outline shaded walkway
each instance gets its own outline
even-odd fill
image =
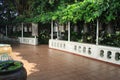
[[[28,75],[28,80],[119,80],[120,78],[120,68],[117,66],[109,64],[107,64],[103,62],[97,61],[83,57],[74,55],[73,54],[69,54],[65,52],[60,51],[51,49],[49,49],[47,45],[32,46],[28,45],[21,45],[17,47],[15,47],[13,48],[13,52],[12,56],[15,60],[19,60],[23,62],[26,69],[27,69]]]

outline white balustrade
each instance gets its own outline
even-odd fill
[[[38,38],[33,38],[25,37],[21,38],[23,37],[18,37],[20,42],[21,43],[26,44],[37,45],[38,43]]]
[[[120,65],[120,48],[114,47],[103,46],[99,45],[90,44],[82,43],[74,42],[70,41],[72,42],[67,41],[57,40],[50,39],[49,42],[49,47],[52,48],[65,51],[70,52],[84,56],[100,60],[107,62],[108,62]]]

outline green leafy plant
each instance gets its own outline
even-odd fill
[[[48,31],[44,30],[40,32],[38,36],[38,42],[41,44],[48,44],[49,38],[50,40],[50,36],[48,32]]]
[[[0,71],[1,75],[3,73],[5,73],[18,70],[23,67],[23,64],[21,63],[22,62],[9,60],[7,61],[0,62]]]
[[[115,34],[105,34],[103,38],[99,38],[100,44],[110,46],[120,47],[120,33],[119,32]]]

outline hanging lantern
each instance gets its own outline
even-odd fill
[[[38,36],[38,24],[32,23],[32,36]]]
[[[27,32],[27,26],[24,27],[24,32]]]
[[[16,29],[16,28],[14,25],[13,30],[14,33]]]
[[[58,32],[58,27],[57,23],[55,23],[54,30],[54,32]]]
[[[76,24],[74,27],[74,32],[77,32],[77,28],[78,28]]]
[[[29,32],[32,32],[32,27],[30,25],[29,30]]]
[[[65,32],[64,29],[64,25],[60,25],[60,30],[61,32]]]

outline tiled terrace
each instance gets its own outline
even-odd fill
[[[26,80],[120,80],[120,67],[115,65],[110,64],[103,62],[94,60],[80,56],[75,55],[60,51],[51,49],[48,48],[48,45],[31,46],[29,45],[19,45],[21,46],[13,47],[13,51],[12,55],[13,59],[22,61],[23,62],[25,67],[27,70],[28,75],[28,79]]]

